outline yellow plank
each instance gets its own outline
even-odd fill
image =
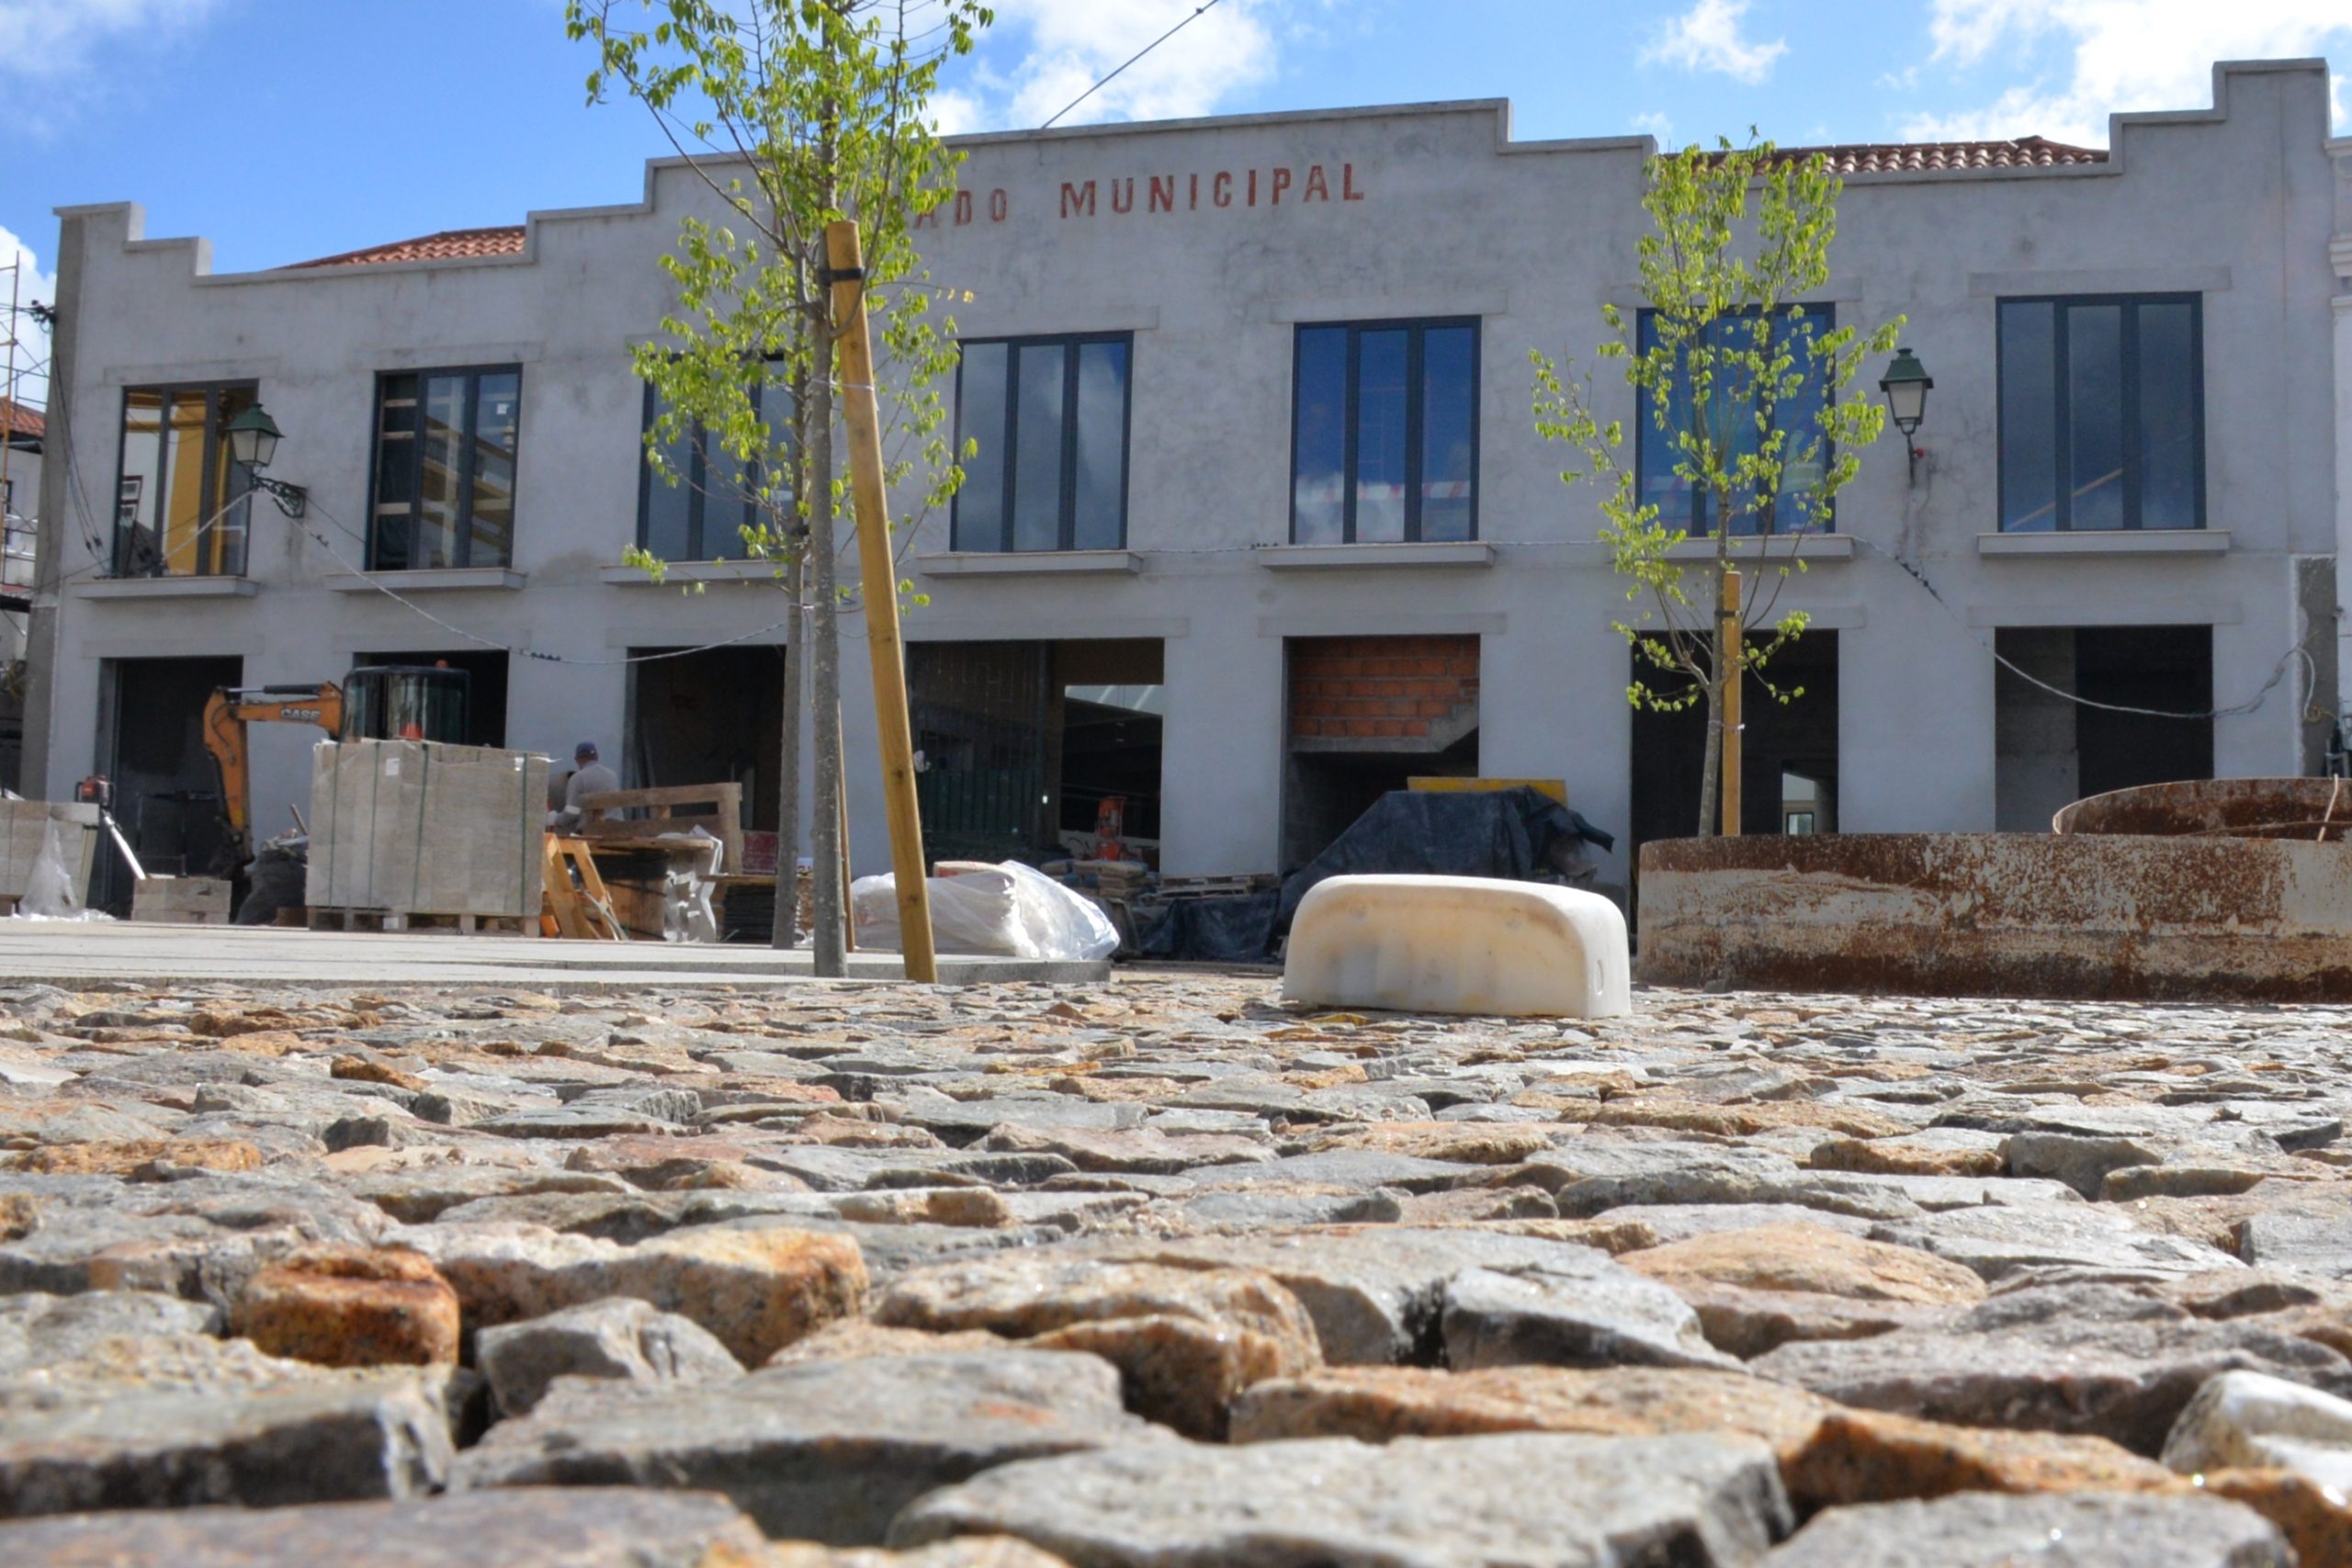
[[[838,321],[839,372],[849,457],[884,787],[906,978],[920,983],[936,982],[936,964],[914,771],[913,750],[899,615],[897,563],[892,551],[870,336],[863,294],[863,255],[856,223],[844,220],[829,224],[826,232],[831,308]]]
[[[1411,791],[1436,793],[1477,793],[1500,791],[1521,787],[1532,788],[1564,806],[1569,803],[1564,780],[1523,778],[1413,776],[1408,779],[1408,786]]]

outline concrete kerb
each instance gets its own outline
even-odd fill
[[[381,987],[424,984],[589,990],[690,987],[904,984],[901,961],[896,953],[855,953],[842,980],[817,980],[808,953],[748,946],[572,942],[518,937],[314,932],[285,929],[0,921],[0,983],[79,986],[103,979],[222,981],[255,984]],[[1101,985],[1112,976],[1108,962],[943,957],[940,984],[953,986],[1017,983]]]

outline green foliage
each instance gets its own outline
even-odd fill
[[[1753,139],[1744,147],[1691,148],[1651,159],[1642,204],[1653,226],[1637,243],[1643,300],[1651,312],[1654,341],[1646,350],[1617,305],[1605,305],[1598,358],[1620,367],[1635,408],[1673,456],[1673,473],[1707,498],[1714,552],[1700,562],[1675,556],[1690,534],[1642,499],[1622,419],[1600,417],[1590,372],[1564,375],[1548,355],[1533,352],[1535,427],[1544,437],[1566,443],[1577,457],[1562,479],[1602,485],[1600,538],[1638,611],[1618,626],[1644,671],[1627,688],[1634,705],[1666,712],[1719,704],[1724,663],[1754,673],[1776,700],[1790,702],[1803,692],[1774,687],[1763,674],[1772,657],[1805,629],[1804,612],[1775,615],[1781,581],[1804,568],[1795,541],[1830,522],[1836,495],[1859,472],[1860,452],[1882,434],[1885,411],[1873,396],[1846,394],[1871,359],[1893,351],[1902,317],[1865,333],[1849,325],[1816,333],[1801,306],[1827,282],[1840,185],[1818,154],[1799,160]],[[1722,576],[1737,566],[1773,580],[1771,592],[1749,592],[1741,607],[1742,630],[1770,627],[1730,655],[1714,622]],[[1824,404],[1811,421],[1781,419],[1783,405],[1799,406],[1809,380],[1824,389]],[[1736,533],[1758,534],[1757,556],[1732,557],[1730,541]]]
[[[675,249],[662,259],[676,294],[658,337],[635,349],[634,368],[658,393],[659,416],[645,435],[650,462],[663,483],[688,482],[672,455],[699,436],[709,469],[735,476],[706,484],[718,501],[750,500],[757,522],[743,532],[752,556],[784,564],[797,558],[815,502],[845,513],[850,486],[831,462],[808,462],[834,399],[809,396],[812,381],[831,376],[832,332],[822,276],[825,226],[844,218],[859,222],[875,338],[888,481],[894,495],[912,485],[924,509],[944,503],[962,479],[941,386],[956,362],[955,321],[940,311],[911,236],[915,223],[951,197],[961,155],[942,143],[926,113],[944,60],[968,52],[993,13],[971,0],[566,0],[566,31],[597,54],[586,88],[592,104],[619,90],[645,105],[682,158],[728,209],[724,220],[684,216]],[[635,547],[627,558],[661,581],[661,562]]]

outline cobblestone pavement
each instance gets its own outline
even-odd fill
[[[2351,1011],[1641,993],[1635,1017],[1589,1026],[1320,1012],[1285,1006],[1270,976],[1125,974],[1108,987],[853,988],[584,995],[206,987],[0,989],[0,1562],[1108,1565],[1800,1564],[2352,1564]]]

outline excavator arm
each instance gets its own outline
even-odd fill
[[[235,875],[251,857],[251,788],[248,728],[252,723],[288,723],[314,725],[333,738],[342,733],[345,694],[333,682],[314,684],[217,689],[207,702],[202,719],[203,739],[220,775],[226,830],[218,874]]]

